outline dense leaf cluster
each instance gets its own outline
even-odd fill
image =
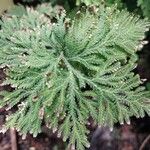
[[[138,5],[139,6],[140,6],[143,12],[143,15],[146,17],[150,18],[150,1],[148,0],[139,0],[137,1]]]
[[[61,1],[65,3],[66,2],[72,1],[70,2],[74,3],[75,1],[76,5],[78,5],[85,4],[86,6],[93,5],[100,5],[100,3],[105,3],[107,5],[118,4],[116,5],[121,6],[122,5],[122,1],[120,0],[63,0],[65,1]],[[59,0],[38,0],[38,2],[43,2],[50,1],[51,3],[54,2],[59,2]],[[21,0],[24,2],[34,2],[37,0]]]
[[[94,5],[92,4],[96,5],[100,5],[100,3],[103,3],[109,6],[109,5],[116,4],[119,6],[123,5],[122,4],[122,1],[120,0],[76,0],[76,4],[79,5],[82,3],[83,3],[88,6],[89,5]]]
[[[86,6],[93,5],[93,4],[96,5],[100,5],[102,3],[106,4],[107,6],[111,6],[113,4],[117,4],[119,8],[122,8],[124,5],[126,8],[126,2],[122,0],[76,0],[76,5],[78,5],[85,4]],[[146,17],[150,18],[150,1],[148,0],[136,0],[137,6],[137,7],[141,7],[139,8],[141,9],[144,16],[145,17]],[[33,2],[36,0],[22,0],[25,2]],[[40,2],[44,2],[49,1],[51,0],[37,0]],[[55,1],[55,2],[58,0],[52,0],[54,1],[50,1],[53,2]],[[67,2],[70,0],[66,0]],[[131,3],[130,5],[132,5]]]
[[[48,15],[32,8],[28,8],[25,15],[19,16],[4,16],[1,21],[0,40],[0,67],[6,69],[7,80],[2,84],[9,84],[16,89],[12,92],[4,92],[0,94],[5,96],[0,102],[1,107],[5,106],[8,110],[16,106],[15,112],[7,117],[3,130],[14,127],[24,135],[29,132],[36,136],[41,130],[42,122],[45,122],[46,125],[60,136],[62,136],[64,141],[69,140],[69,144],[72,148],[76,148],[82,150],[89,145],[87,138],[88,131],[86,127],[89,117],[92,117],[95,122],[100,126],[108,126],[112,128],[114,123],[119,121],[121,124],[125,122],[130,123],[130,116],[143,117],[146,111],[150,116],[150,105],[147,106],[149,94],[142,85],[139,76],[132,72],[136,66],[137,55],[134,53],[143,46],[147,42],[143,41],[144,37],[144,33],[150,25],[147,21],[134,17],[125,11],[118,11],[113,8],[106,8],[102,7],[99,9],[93,8],[94,12],[87,11],[85,14],[78,12],[76,18],[71,21],[65,17],[65,12],[60,15],[56,15],[57,20],[54,24]]]

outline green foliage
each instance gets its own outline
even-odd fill
[[[55,5],[57,6],[52,7],[51,3],[44,3],[37,5],[36,8],[32,8],[31,6],[31,10],[29,7],[30,10],[28,12],[32,12],[31,13],[35,11],[37,11],[37,12],[46,16],[50,18],[51,19],[55,18],[59,13],[64,10],[63,7],[59,6]],[[11,7],[13,8],[9,10],[6,15],[12,16],[14,15],[18,17],[22,17],[23,15],[27,15],[27,12],[26,8],[22,5],[18,4],[20,5],[14,5],[14,7]]]
[[[137,4],[138,2],[138,6],[140,6],[143,12],[143,15],[146,17],[150,18],[150,1],[148,0],[138,0]]]
[[[116,4],[120,6],[122,5],[122,4],[121,0],[76,0],[76,4],[79,5],[82,3],[83,3],[88,6],[89,5],[93,5],[91,4],[98,5],[101,3],[104,3],[109,6],[109,5]]]
[[[22,0],[24,2],[34,2],[37,0]],[[37,1],[42,2],[51,1],[49,0],[38,0]]]
[[[19,16],[4,16],[1,21],[0,40],[0,67],[6,69],[7,80],[2,84],[9,84],[16,89],[12,92],[4,92],[0,94],[5,96],[0,102],[1,107],[6,106],[7,110],[16,107],[15,112],[7,117],[3,130],[13,127],[25,135],[29,132],[36,136],[40,131],[43,120],[48,127],[58,134],[58,137],[62,136],[64,141],[69,140],[69,146],[78,150],[82,150],[89,145],[87,138],[88,131],[86,127],[87,120],[91,116],[96,123],[101,126],[108,126],[112,128],[114,123],[118,122],[122,123],[130,121],[130,116],[143,117],[146,111],[150,116],[150,105],[147,105],[149,94],[142,85],[139,76],[134,74],[133,70],[136,66],[136,56],[135,52],[140,48],[144,37],[144,33],[150,25],[147,21],[134,17],[125,11],[118,11],[113,8],[102,8],[96,13],[86,12],[86,14],[77,13],[77,17],[72,21],[65,19],[65,14],[57,15],[57,22],[53,23],[48,15],[39,11],[27,8],[26,14]]]
[[[87,5],[85,6],[94,5],[92,4],[97,5],[101,5],[99,4],[104,3],[108,6],[112,5],[113,4],[117,4],[118,6],[122,6],[122,0],[71,0],[72,3],[76,2],[76,4],[77,6],[83,4]],[[54,3],[61,1],[59,0],[38,0],[39,2],[43,2],[50,1],[51,3],[56,2]],[[35,2],[35,0],[22,0],[25,2]],[[62,2],[66,3],[64,2],[69,2],[69,0],[65,0]]]
[[[100,0],[76,0],[76,4],[79,5],[82,3],[83,3],[87,5],[96,4],[96,5],[100,3]]]

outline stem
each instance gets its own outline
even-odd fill
[[[12,128],[10,130],[11,144],[11,146],[12,150],[17,150],[17,145],[16,134],[16,130]]]
[[[139,149],[140,150],[144,150],[144,148],[147,143],[150,139],[150,135],[148,135],[143,142]]]

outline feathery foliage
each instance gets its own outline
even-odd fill
[[[56,18],[57,15],[61,13],[62,10],[63,12],[64,8],[62,6],[58,6],[58,5],[52,7],[51,3],[43,3],[38,5],[34,8],[32,8],[27,12],[26,8],[22,5],[21,4],[17,5],[13,5],[15,6],[13,7],[9,10],[8,11],[6,15],[12,16],[14,15],[18,17],[22,17],[23,15],[27,15],[27,13],[32,12],[30,13],[34,12],[34,9],[39,13],[42,15],[47,16],[47,18],[53,19]],[[27,8],[28,10],[28,7]]]
[[[122,5],[122,1],[120,0],[76,0],[76,4],[79,5],[82,3],[83,3],[88,6],[89,5],[93,5],[91,4],[98,5],[101,3],[104,3],[109,6],[109,5],[116,4],[120,6]]]
[[[138,5],[139,6],[140,6],[143,12],[143,15],[146,17],[150,18],[150,1],[148,0],[139,0],[137,1]]]
[[[101,5],[99,4],[104,3],[109,6],[113,4],[117,4],[118,6],[122,6],[122,0],[73,0],[75,1],[72,0],[72,4],[73,3],[75,2],[77,6],[78,5],[85,4],[86,6],[93,5]],[[58,1],[59,3],[59,0],[50,0],[52,1],[48,0],[38,0],[39,2],[43,2],[50,1],[51,3],[54,2]],[[36,0],[23,0],[23,2],[33,2]],[[70,0],[64,0],[64,2],[68,2]]]
[[[34,2],[36,0],[21,0],[24,2]],[[42,2],[51,1],[49,0],[38,0],[36,1]]]
[[[82,3],[86,4],[87,5],[96,4],[96,5],[100,3],[102,1],[100,0],[76,0],[76,4],[79,5]]]
[[[130,121],[130,116],[143,117],[145,112],[150,115],[150,105],[147,105],[149,94],[141,84],[143,84],[138,75],[134,74],[133,71],[136,66],[136,56],[135,52],[140,48],[144,37],[144,33],[150,25],[147,21],[134,17],[124,10],[120,12],[112,8],[102,8],[98,10],[96,14],[88,11],[84,14],[78,12],[76,17],[72,22],[65,18],[65,12],[57,16],[57,23],[52,23],[50,17],[36,10],[31,9],[27,9],[27,13],[21,16],[4,16],[1,21],[0,40],[0,67],[6,69],[7,80],[2,84],[9,84],[16,89],[12,92],[5,91],[0,94],[5,96],[0,102],[1,107],[6,106],[8,110],[16,106],[15,112],[7,117],[3,130],[14,127],[24,135],[30,132],[35,136],[41,131],[41,127],[43,120],[47,126],[55,132],[57,131],[58,137],[62,136],[64,141],[69,140],[69,145],[74,149],[82,150],[89,145],[87,138],[88,131],[86,125],[90,116],[99,126],[108,126],[112,128],[114,123],[118,122],[122,123]]]

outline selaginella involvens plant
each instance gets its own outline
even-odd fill
[[[118,6],[122,6],[123,3],[122,0],[23,0],[21,1],[30,3],[35,2],[48,2],[48,1],[52,3],[62,2],[65,3],[65,2],[69,3],[69,1],[76,4],[78,6],[82,4],[87,5],[85,6],[94,5],[100,5],[98,4],[103,3],[109,6],[113,4],[117,4]]]
[[[149,94],[142,85],[142,82],[137,74],[133,72],[137,60],[136,51],[142,48],[142,45],[148,43],[144,40],[144,34],[148,29],[150,23],[145,20],[141,20],[125,11],[119,11],[113,8],[109,8],[100,7],[100,9],[94,7],[84,13],[78,12],[74,20],[67,19],[64,12],[60,15],[56,15],[55,23],[51,21],[47,15],[32,9],[27,9],[27,13],[21,17],[13,16],[4,16],[1,21],[0,40],[0,67],[5,68],[6,80],[3,84],[9,84],[14,88],[13,92],[3,92],[0,94],[5,96],[0,101],[1,108],[5,106],[7,111],[14,107],[15,112],[6,117],[6,123],[3,127],[3,131],[12,127],[17,129],[21,134],[25,135],[29,132],[36,136],[41,130],[42,122],[60,136],[66,141],[67,140],[72,149],[82,150],[89,145],[87,138],[88,131],[86,125],[90,116],[100,126],[109,126],[111,129],[118,120],[121,124],[130,122],[130,116],[143,117],[145,112],[150,115]]]
[[[148,0],[137,0],[137,5],[140,6],[143,13],[144,17],[148,17],[150,20],[150,1]]]

